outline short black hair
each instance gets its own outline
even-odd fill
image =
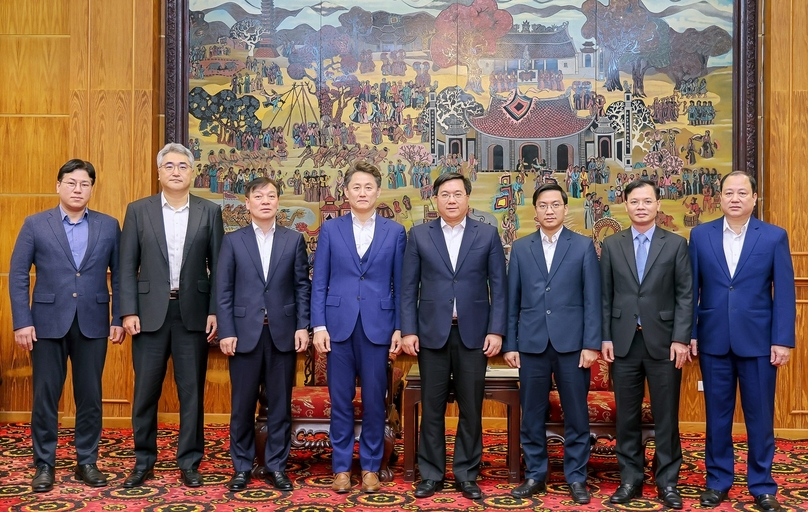
[[[750,183],[753,194],[757,194],[757,183],[755,178],[750,174],[743,171],[733,171],[723,177],[720,181],[719,190],[723,190],[724,184],[728,177],[735,176],[743,176],[747,177]]]
[[[563,200],[563,204],[566,205],[568,204],[568,196],[566,192],[562,187],[557,184],[553,183],[547,183],[539,187],[534,193],[532,201],[534,208],[536,205],[539,197],[543,192],[552,191],[556,191],[560,192]]]
[[[470,195],[472,190],[472,186],[470,180],[462,174],[455,172],[448,172],[438,176],[435,180],[433,184],[433,192],[436,196],[438,194],[441,186],[447,182],[453,180],[462,180],[466,194]]]
[[[69,174],[77,170],[82,170],[86,171],[90,178],[93,185],[95,184],[96,178],[96,172],[94,166],[88,161],[77,159],[71,159],[64,164],[58,171],[57,180],[59,183],[63,180],[66,174]]]
[[[638,179],[629,183],[624,189],[624,196],[627,201],[630,193],[638,188],[646,186],[651,187],[654,191],[656,199],[659,200],[661,199],[660,190],[653,182],[648,179]]]
[[[378,188],[381,188],[382,178],[381,173],[378,167],[364,161],[360,161],[351,166],[350,169],[345,173],[344,180],[344,187],[348,187],[353,176],[358,172],[363,172],[372,175],[374,178]],[[320,170],[324,173],[324,168]]]
[[[280,189],[278,183],[274,180],[269,178],[263,177],[257,177],[246,184],[244,189],[245,193],[245,197],[249,198],[253,190],[261,189],[268,185],[272,185],[275,189],[276,194],[280,194]]]

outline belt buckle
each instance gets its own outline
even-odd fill
[[[636,331],[641,332],[642,332],[642,326],[638,324],[636,327]]]
[[[170,290],[169,297],[170,300],[177,300],[179,297],[179,290]]]

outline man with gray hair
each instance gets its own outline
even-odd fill
[[[127,208],[120,243],[120,313],[125,331],[131,335],[135,385],[132,419],[136,460],[134,469],[122,486],[128,488],[137,487],[153,476],[153,467],[157,458],[157,410],[169,356],[172,360],[180,405],[180,429],[176,461],[181,471],[183,483],[189,487],[200,487],[203,482],[198,470],[203,454],[203,399],[209,342],[217,336],[215,291],[214,287],[218,256],[223,233],[222,213],[218,205],[190,194],[194,164],[193,153],[181,144],[169,143],[157,155],[158,178],[163,192],[132,202]]]

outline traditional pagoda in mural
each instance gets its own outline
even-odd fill
[[[274,0],[262,0],[261,5],[262,12],[261,15],[261,22],[264,32],[260,41],[255,47],[254,54],[255,58],[274,58],[279,56],[276,49],[273,41],[275,34],[275,11]]]
[[[587,129],[592,125],[594,116],[580,117],[573,110],[568,94],[546,99],[522,95],[516,90],[506,99],[494,95],[487,110],[482,116],[469,118],[469,122],[477,132],[481,169],[494,170],[516,170],[523,161],[532,164],[536,163],[557,170],[566,170],[569,165],[580,165],[585,159]]]
[[[577,75],[579,70],[579,53],[568,31],[568,22],[558,25],[546,26],[525,21],[520,24],[515,24],[510,32],[501,37],[497,42],[497,50],[494,57],[481,60],[481,66],[484,73],[497,72],[508,72],[538,70],[560,71],[565,75]]]

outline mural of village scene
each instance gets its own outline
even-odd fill
[[[303,231],[313,252],[321,222],[350,212],[342,190],[344,172],[360,159],[378,165],[384,178],[378,213],[409,227],[438,217],[431,186],[436,176],[453,170],[472,180],[471,216],[499,227],[504,246],[536,229],[531,195],[543,182],[559,183],[570,197],[566,227],[598,240],[628,225],[622,188],[634,178],[647,177],[659,185],[663,197],[657,224],[686,236],[694,225],[719,216],[717,181],[732,169],[732,0],[461,0],[338,0],[307,4],[306,0],[190,0],[189,137],[197,161],[194,193],[222,203],[228,231],[250,222],[244,205],[244,184],[259,175],[277,179],[283,188],[278,223]]]

